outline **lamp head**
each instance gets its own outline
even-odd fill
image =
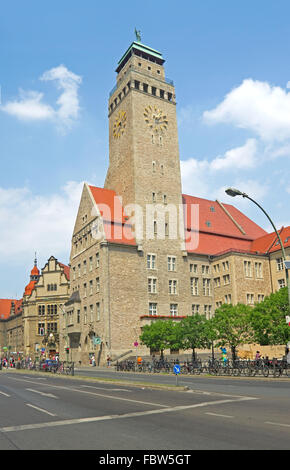
[[[233,188],[229,188],[225,190],[226,194],[227,194],[232,197],[239,196],[237,195],[241,196],[244,196],[244,193],[243,193],[237,189]]]

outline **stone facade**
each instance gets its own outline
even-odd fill
[[[216,308],[223,303],[246,303],[254,305],[279,286],[273,275],[276,255],[270,255],[268,250],[252,249],[252,244],[257,238],[267,236],[266,232],[233,207],[216,201],[206,201],[182,194],[176,113],[176,100],[173,82],[165,78],[164,61],[160,53],[134,41],[119,62],[117,69],[117,83],[109,96],[109,137],[110,159],[104,188],[95,188],[85,183],[73,232],[70,262],[71,268],[70,296],[60,322],[60,358],[65,358],[65,348],[69,348],[70,359],[87,365],[91,356],[95,356],[97,364],[104,364],[108,355],[114,359],[135,353],[134,342],[138,341],[143,326],[159,318],[171,318],[177,321],[188,315],[202,313],[211,319]],[[193,225],[195,214],[189,207],[195,204],[199,207],[198,228]],[[137,351],[143,355],[150,352],[140,344]],[[188,236],[193,237],[198,231],[199,241],[188,240]]]
[[[29,284],[25,288],[23,298],[19,300],[11,300],[9,304],[4,300],[0,300],[0,311],[2,304],[5,304],[5,311],[2,318],[0,317],[0,344],[2,357],[7,351],[15,356],[18,352],[21,357],[30,357],[34,359],[38,357],[49,358],[59,353],[59,342],[60,338],[59,329],[59,319],[65,303],[68,299],[69,291],[69,267],[58,262],[56,258],[51,256],[44,267],[40,272],[37,267],[36,262],[31,272]]]

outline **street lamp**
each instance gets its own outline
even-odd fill
[[[240,191],[240,190],[233,188],[229,188],[224,191],[230,196],[233,197],[237,196],[241,196],[250,200],[259,207],[266,216],[270,222],[278,238],[281,247],[283,259],[284,259],[285,272],[286,276],[286,282],[288,290],[288,302],[290,308],[290,285],[288,271],[290,268],[290,261],[286,259],[286,255],[283,243],[282,242],[281,238],[273,222],[269,216],[263,208],[254,200],[245,193]]]

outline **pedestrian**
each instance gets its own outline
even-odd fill
[[[256,351],[255,360],[258,361],[262,358],[261,357],[260,351]]]
[[[94,354],[92,357],[92,365],[93,367],[96,366],[96,362]]]
[[[107,357],[107,367],[110,367],[111,363],[111,359],[109,354]]]

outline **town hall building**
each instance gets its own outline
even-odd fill
[[[252,305],[285,284],[285,269],[278,264],[281,257],[280,246],[276,246],[276,234],[269,234],[233,206],[218,200],[213,201],[183,194],[181,180],[174,82],[166,78],[163,57],[160,52],[145,45],[137,38],[118,61],[116,83],[110,94],[108,106],[109,132],[109,165],[103,189],[85,183],[73,231],[70,261],[70,296],[60,317],[60,352],[65,360],[65,348],[70,347],[70,360],[87,364],[91,355],[95,355],[98,364],[104,363],[108,355],[113,359],[124,357],[134,350],[134,342],[138,341],[143,326],[157,319],[171,318],[177,321],[186,316],[200,312],[211,319],[216,308],[225,303],[246,303]],[[289,227],[281,230],[289,254],[290,246]],[[149,353],[145,346],[139,345],[139,353]]]

